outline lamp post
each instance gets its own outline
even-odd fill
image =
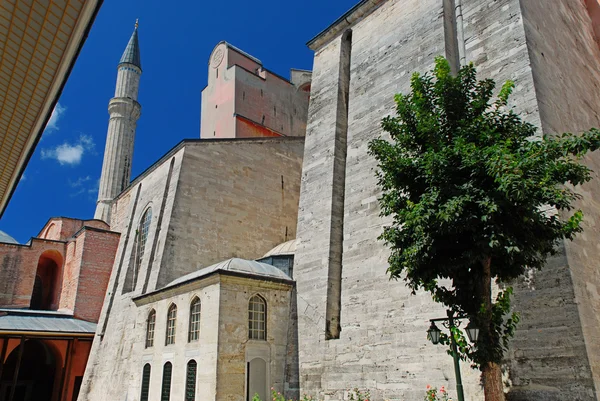
[[[450,341],[451,351],[453,356],[457,390],[458,401],[464,401],[464,395],[457,346],[452,330],[460,325],[460,320],[464,319],[469,317],[463,315],[455,316],[452,310],[447,310],[447,318],[430,319],[431,325],[427,331],[428,337],[434,345],[438,344],[440,339],[441,331],[435,324],[436,321],[440,322],[450,330]],[[470,320],[465,329],[468,337],[471,343],[476,343],[479,335],[479,328]]]

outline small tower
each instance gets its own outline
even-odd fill
[[[136,127],[137,121],[141,114],[141,106],[137,101],[140,77],[142,73],[138,37],[138,21],[136,21],[135,28],[118,65],[117,83],[114,97],[110,100],[108,108],[110,116],[96,210],[94,218],[102,220],[110,224],[111,212],[111,204],[114,198],[125,188],[129,185]]]

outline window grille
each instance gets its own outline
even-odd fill
[[[187,365],[186,379],[185,396],[185,401],[195,401],[196,381],[197,368],[197,364],[195,360],[190,360]]]
[[[168,362],[164,364],[163,371],[162,383],[161,396],[160,401],[169,401],[170,399],[171,380],[172,376],[172,363]]]
[[[169,307],[167,319],[166,340],[166,345],[174,344],[175,342],[176,324],[177,306],[174,304]]]
[[[153,347],[154,339],[155,324],[156,318],[156,313],[154,309],[148,314],[147,325],[146,338],[145,347],[148,348]]]
[[[141,390],[140,401],[148,401],[149,397],[150,376],[151,372],[151,365],[149,364],[145,364],[143,370],[143,374],[142,379]]]
[[[266,303],[264,299],[257,294],[250,299],[249,304],[249,313],[248,317],[249,321],[249,339],[262,340],[266,340]]]
[[[201,305],[200,299],[196,296],[191,303],[190,308],[189,327],[188,342],[193,342],[199,340],[200,327]]]

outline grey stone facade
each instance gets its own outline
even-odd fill
[[[381,134],[380,120],[394,111],[393,94],[409,91],[411,73],[430,71],[436,56],[445,55],[455,64],[473,61],[482,78],[517,82],[513,102],[525,119],[550,134],[599,126],[600,88],[600,53],[586,5],[580,0],[555,0],[550,7],[542,0],[364,0],[308,44],[315,51],[314,72],[292,70],[291,83],[265,69],[257,59],[224,42],[216,46],[209,60],[209,84],[203,93],[202,137],[218,139],[183,141],[131,183],[115,180],[115,171],[123,176],[123,165],[113,165],[125,134],[133,134],[137,89],[136,68],[120,72],[111,119],[104,166],[99,209],[121,237],[99,325],[80,394],[79,401],[140,400],[143,365],[152,363],[149,400],[159,400],[161,367],[168,361],[174,363],[173,399],[182,399],[186,362],[198,358],[197,400],[246,400],[249,385],[244,365],[257,358],[268,361],[266,371],[272,384],[291,398],[306,393],[328,400],[349,399],[349,388],[370,389],[374,400],[422,400],[426,385],[446,386],[455,397],[454,367],[444,348],[431,345],[425,334],[429,319],[444,316],[446,312],[425,293],[411,294],[402,282],[389,281],[386,274],[388,250],[377,239],[385,223],[379,215],[375,162],[366,152],[369,140]],[[516,284],[515,308],[523,318],[505,362],[506,387],[511,400],[597,400],[600,383],[600,274],[597,268],[600,182],[595,180],[583,188],[580,205],[586,215],[585,232],[573,242],[564,244],[543,272],[534,272]],[[229,258],[258,259],[274,246],[298,237],[292,283],[217,275],[180,284],[177,279]],[[170,302],[186,306],[195,295],[202,299],[202,344],[157,345],[149,349],[143,347],[148,313],[153,307],[157,313],[157,341],[164,343],[165,318]],[[266,298],[270,311],[266,343],[247,340],[247,298],[257,291]],[[478,374],[463,363],[462,372],[467,401],[483,401]],[[139,252],[143,216],[152,211],[144,250]],[[585,160],[596,171],[600,171],[600,156],[594,155]],[[177,332],[186,332],[186,317],[178,320]],[[240,137],[282,135],[289,137],[240,139]],[[118,119],[130,112],[126,128]]]
[[[411,73],[429,71],[437,54],[457,60],[454,48],[463,49],[466,61],[475,63],[481,78],[494,78],[499,84],[511,78],[517,85],[512,99],[526,120],[542,128],[544,133],[578,131],[600,125],[598,114],[600,78],[596,68],[600,55],[584,2],[556,1],[549,10],[547,2],[531,0],[462,0],[460,35],[446,31],[453,24],[444,23],[444,2],[435,0],[370,0],[360,4],[309,43],[315,52],[311,99],[307,127],[298,228],[298,246],[294,269],[297,282],[300,384],[302,391],[328,399],[347,399],[347,390],[355,386],[372,389],[373,399],[422,400],[426,385],[445,385],[455,395],[453,362],[442,347],[433,347],[424,336],[430,318],[446,315],[424,292],[413,296],[402,282],[390,282],[386,275],[387,250],[376,239],[385,223],[379,216],[374,160],[366,154],[369,140],[381,134],[380,119],[394,110],[393,94],[408,91]],[[584,188],[581,206],[587,215],[586,232],[574,242],[566,244],[566,254],[551,260],[546,271],[533,274],[534,286],[519,285],[514,307],[524,316],[506,364],[507,389],[515,400],[595,400],[598,383],[599,274],[596,268],[598,207],[595,201],[600,185],[596,180]],[[344,68],[343,40],[351,29],[350,75],[347,120],[347,144],[343,144],[343,117],[339,112],[343,96],[339,96]],[[482,400],[477,372],[462,371],[467,400]],[[339,336],[330,329],[336,312],[341,320]],[[600,159],[596,154],[587,160],[597,172]],[[446,41],[462,37],[465,43],[450,47]],[[347,154],[345,163],[339,163],[344,150]],[[343,193],[335,188],[344,182]],[[338,303],[342,313],[334,311]]]
[[[80,401],[121,400],[138,400],[143,356],[140,352],[140,337],[145,329],[139,321],[139,311],[131,299],[165,287],[172,280],[231,257],[258,258],[275,246],[295,236],[304,137],[289,138],[267,138],[220,140],[191,140],[183,142],[168,153],[152,167],[133,181],[130,187],[119,195],[112,203],[112,228],[122,234],[98,327],[79,398]],[[145,250],[133,286],[128,286],[126,278],[135,265],[134,253],[140,220],[148,209],[153,210]],[[282,383],[285,353],[278,344],[281,362],[277,365]],[[287,341],[287,320],[284,325],[281,342]],[[210,387],[210,382],[199,383],[200,388]]]

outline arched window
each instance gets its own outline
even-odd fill
[[[177,307],[174,303],[168,309],[167,321],[166,334],[166,338],[165,345],[175,344],[176,325]]]
[[[260,340],[266,340],[266,301],[262,297],[258,295],[254,295],[249,302],[248,314],[249,318],[249,339]]]
[[[150,378],[151,370],[151,365],[147,363],[147,364],[144,365],[142,378],[141,389],[140,401],[148,401],[149,395]]]
[[[148,315],[147,322],[146,340],[145,345],[146,348],[153,347],[154,340],[154,336],[156,317],[156,312],[153,308]]]
[[[152,218],[152,211],[149,207],[144,213],[140,221],[136,235],[136,245],[135,254],[133,283],[132,287],[135,288],[143,256],[145,251],[145,247]]]
[[[162,383],[161,396],[160,401],[169,401],[170,399],[171,380],[172,376],[172,363],[168,362],[164,364],[163,371]]]
[[[188,342],[193,342],[199,340],[200,326],[201,303],[199,297],[194,297],[190,305],[189,328],[188,338]]]
[[[190,360],[187,365],[186,379],[185,396],[185,401],[195,401],[196,383],[197,364],[195,360]]]

